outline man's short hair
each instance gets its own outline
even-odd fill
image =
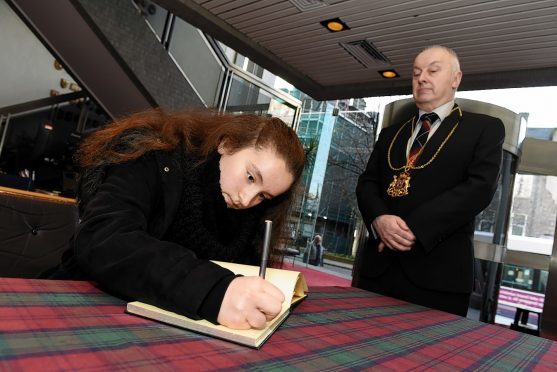
[[[448,47],[441,45],[431,45],[424,48],[419,54],[428,50],[433,49],[441,49],[445,51],[450,54],[453,58],[453,69],[456,73],[456,71],[460,71],[460,64],[458,54],[452,49]]]

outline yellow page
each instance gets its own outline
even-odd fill
[[[292,304],[297,302],[304,298],[308,289],[303,275],[298,272],[286,270],[266,268],[266,279],[279,288],[286,296],[280,313],[272,320],[267,323],[264,329],[235,330],[221,325],[217,325],[205,320],[194,320],[179,314],[137,301],[128,303],[126,311],[130,313],[201,333],[253,347],[259,348],[265,341],[280,325],[288,315]],[[258,276],[260,267],[224,262],[212,261],[230,270],[236,274],[247,276]]]

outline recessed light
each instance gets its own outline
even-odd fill
[[[330,19],[322,21],[319,23],[322,25],[330,31],[333,32],[339,32],[341,31],[350,29],[341,19],[337,17],[337,18]]]
[[[399,74],[393,69],[390,69],[386,70],[382,70],[377,72],[384,78],[388,78],[387,79],[399,77]]]

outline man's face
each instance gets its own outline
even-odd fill
[[[419,108],[429,113],[436,108],[454,99],[455,92],[461,81],[462,74],[457,65],[455,57],[445,50],[441,48],[431,48],[417,55],[414,62],[412,83],[414,100]]]

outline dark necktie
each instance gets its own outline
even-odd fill
[[[438,119],[438,115],[435,112],[423,114],[420,119],[421,122],[421,126],[418,133],[413,142],[409,153],[408,160],[408,165],[414,165],[416,162],[421,152],[421,150],[427,141],[430,129],[432,124]]]

